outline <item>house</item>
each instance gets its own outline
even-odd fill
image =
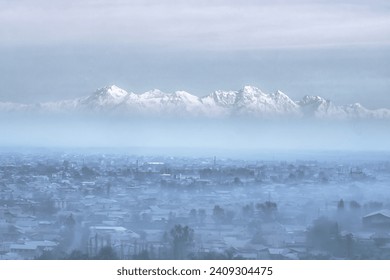
[[[110,246],[116,250],[119,256],[123,256],[122,249],[128,245],[133,243],[137,243],[140,238],[140,235],[124,227],[118,226],[102,226],[98,225],[89,227],[90,232],[89,241],[89,255],[96,255],[99,251],[101,249],[106,246]]]
[[[45,241],[28,241],[21,243],[14,243],[10,245],[10,252],[15,253],[21,256],[25,259],[31,259],[40,255],[45,251],[50,251],[54,249],[58,244],[59,243],[43,240]]]
[[[366,215],[362,218],[363,224],[365,227],[369,228],[382,229],[386,229],[390,228],[390,210],[385,209],[385,210],[376,211]]]

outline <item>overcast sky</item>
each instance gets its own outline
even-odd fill
[[[129,91],[140,92],[154,88],[159,88],[166,91],[185,90],[198,95],[204,95],[218,89],[238,89],[247,84],[256,85],[268,93],[280,89],[293,98],[298,99],[307,94],[320,95],[340,103],[360,102],[371,108],[390,107],[390,2],[378,0],[366,1],[250,1],[211,1],[194,0],[186,1],[148,1],[100,0],[96,1],[22,0],[17,1],[0,0],[0,101],[35,102],[68,98],[89,94],[97,88],[110,84],[115,84]]]

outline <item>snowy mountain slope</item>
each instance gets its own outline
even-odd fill
[[[187,116],[185,115],[194,116],[201,115],[203,109],[201,100],[197,97],[187,92],[183,91],[177,91],[173,93],[165,93],[155,89],[155,90],[144,93],[138,96],[137,105],[143,107],[145,111],[143,112],[146,114],[156,115],[174,114],[172,115]],[[129,104],[130,106],[133,104]]]
[[[98,90],[93,94],[85,98],[83,98],[79,99],[80,104],[87,106],[98,107],[112,107],[117,105],[125,101],[126,99],[131,98],[131,95],[135,95],[133,93],[129,93],[122,89],[114,85],[112,86],[106,87]]]
[[[319,96],[304,96],[301,101],[297,102],[303,115],[307,117],[325,118],[332,117],[337,119],[339,118],[343,118],[347,117],[341,107],[337,106],[330,101],[323,98]]]
[[[211,110],[227,115],[249,116],[262,117],[270,117],[290,115],[294,115],[299,116],[299,106],[286,95],[279,91],[273,94],[266,94],[256,87],[246,86],[244,88],[238,91],[217,91],[208,96],[202,98],[202,103]]]
[[[156,89],[140,94],[130,93],[114,85],[99,89],[91,95],[76,99],[34,104],[24,104],[4,102],[0,104],[0,112],[24,112],[57,113],[109,114],[153,117],[157,116],[176,117],[203,117],[212,118],[237,117],[267,118],[294,118],[339,119],[390,119],[390,109],[384,109],[370,110],[358,103],[347,105],[336,105],[331,101],[318,96],[305,96],[301,101],[294,101],[281,91],[270,94],[264,93],[258,88],[251,86],[246,86],[237,91],[216,91],[207,96],[201,98],[184,91],[177,91],[173,93],[166,93]]]
[[[330,101],[318,96],[305,96],[302,100],[297,102],[304,117],[313,117],[319,119],[340,119],[338,120],[347,119],[390,119],[390,109],[382,109],[370,110],[366,108],[359,103],[357,103],[346,105],[337,105]]]

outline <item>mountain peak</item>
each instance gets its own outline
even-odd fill
[[[308,95],[304,96],[301,102],[302,105],[315,104],[320,104],[330,102],[330,101],[323,98],[324,97],[316,96],[311,96]]]
[[[289,98],[286,94],[279,90],[278,90],[273,94],[274,98],[281,99],[286,99],[290,100],[290,96]]]
[[[98,94],[103,95],[107,95],[113,98],[122,98],[128,95],[128,92],[122,89],[115,85],[111,85],[103,88],[97,91]]]
[[[161,98],[167,95],[167,94],[162,91],[158,89],[154,89],[152,90],[151,90],[141,94],[140,96],[142,96],[144,98]]]
[[[114,85],[110,85],[112,86],[107,86],[103,88],[98,89],[96,92],[91,95],[87,97],[83,98],[80,99],[80,103],[86,105],[84,106],[94,107],[94,106],[98,107],[111,106],[118,104],[124,101],[129,95],[129,93],[122,89]]]
[[[111,85],[99,89],[94,93],[86,97],[69,100],[64,100],[56,102],[40,103],[36,105],[29,105],[0,103],[0,112],[24,111],[39,112],[62,112],[103,113],[148,116],[175,116],[196,117],[200,116],[213,117],[233,117],[240,116],[259,118],[290,117],[310,117],[322,119],[390,119],[390,109],[385,109],[370,110],[358,103],[347,105],[337,105],[330,101],[319,96],[306,96],[296,102],[292,101],[289,96],[278,90],[271,94],[263,93],[259,88],[248,85],[237,91],[216,91],[207,96],[199,97],[185,91],[178,91],[171,93],[165,93],[156,89],[140,94],[129,93],[115,85]]]
[[[243,87],[241,91],[241,92],[251,94],[262,93],[260,89],[254,86],[247,85]]]

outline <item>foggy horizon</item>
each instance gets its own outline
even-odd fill
[[[189,119],[179,120],[171,118],[150,119],[123,117],[81,117],[76,115],[72,117],[54,117],[49,115],[38,117],[13,117],[0,121],[0,126],[3,132],[7,137],[0,138],[0,146],[63,147],[115,147],[120,148],[133,147],[170,149],[171,151],[189,148],[201,150],[219,149],[227,152],[275,150],[285,151],[292,150],[314,150],[381,151],[390,151],[390,130],[388,121],[361,121],[357,120],[347,121],[301,120],[287,120],[229,119],[214,120],[210,119]]]

